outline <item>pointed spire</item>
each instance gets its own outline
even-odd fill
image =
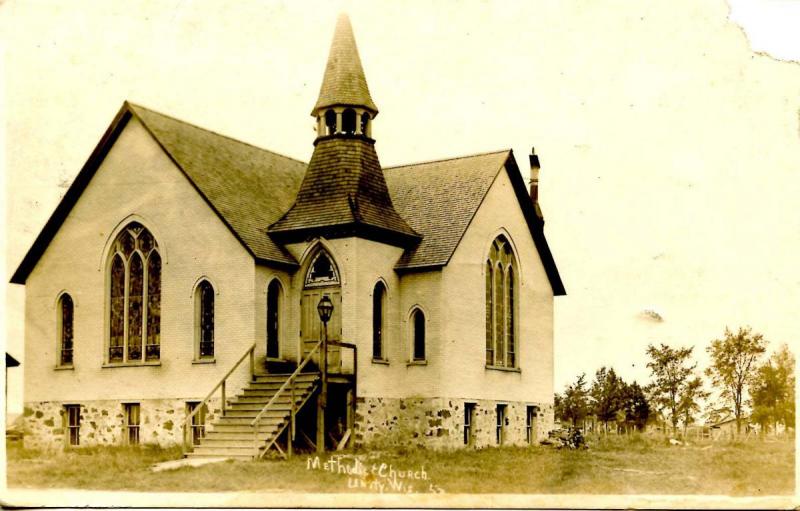
[[[349,18],[346,14],[340,14],[338,18],[326,68],[321,87],[319,97],[311,115],[316,116],[320,109],[336,105],[360,106],[372,112],[374,118],[378,111],[371,97],[356,45],[355,39]]]

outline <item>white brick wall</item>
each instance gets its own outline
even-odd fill
[[[443,379],[444,395],[478,399],[505,400],[521,402],[553,403],[553,294],[544,269],[520,208],[508,206],[517,202],[510,181],[505,172],[501,173],[491,188],[450,261],[443,271],[442,286],[442,309],[444,357],[454,373]],[[485,263],[492,240],[502,231],[512,241],[520,267],[517,341],[520,373],[485,369]]]

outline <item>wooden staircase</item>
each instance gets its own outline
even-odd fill
[[[309,400],[320,385],[320,372],[300,372],[296,373],[254,375],[252,381],[225,408],[222,416],[210,425],[205,435],[186,456],[190,458],[213,458],[221,457],[248,460],[256,459],[273,446],[277,447],[276,440],[290,425],[292,414],[296,414]],[[291,392],[286,390],[286,385],[292,377]],[[257,426],[253,426],[253,421],[258,417]]]

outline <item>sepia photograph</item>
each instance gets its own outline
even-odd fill
[[[800,298],[800,33],[800,2],[792,0],[556,1],[156,0],[0,1],[0,162],[5,201],[2,318],[5,371],[2,505],[15,507],[486,508],[698,508],[781,509],[798,507],[795,412]]]

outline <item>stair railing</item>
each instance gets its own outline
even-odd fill
[[[250,378],[252,379],[255,373],[255,363],[254,352],[256,345],[255,342],[240,358],[233,366],[212,389],[208,394],[194,409],[191,413],[186,416],[183,422],[183,433],[182,454],[189,452],[192,438],[190,434],[192,420],[198,412],[206,406],[208,401],[215,393],[219,389],[221,389],[221,413],[224,417],[226,410],[226,381],[231,375],[249,355],[250,371]]]
[[[323,341],[318,341],[294,371],[251,422],[250,425],[253,430],[253,443],[254,459],[263,456],[264,452],[259,453],[258,434],[260,431],[260,421],[263,416],[273,405],[284,391],[290,387],[291,391],[290,419],[291,423],[290,436],[288,443],[290,447],[295,434],[295,416],[298,410],[295,404],[295,387],[294,382],[297,377],[305,367],[311,360],[314,354],[319,351]],[[291,453],[291,446],[288,451]]]

